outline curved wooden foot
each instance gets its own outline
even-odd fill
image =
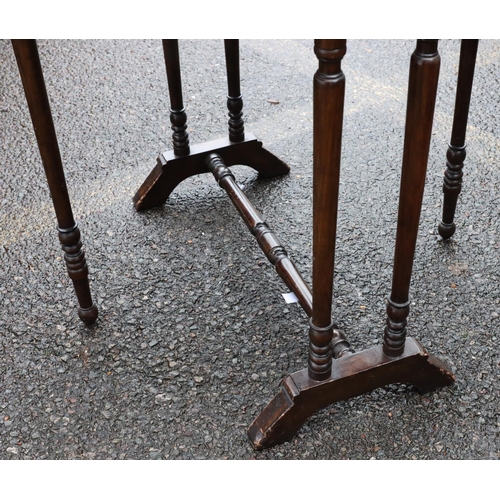
[[[210,153],[217,153],[222,157],[227,166],[240,165],[246,165],[252,168],[264,177],[271,177],[288,173],[290,169],[284,162],[262,147],[262,143],[254,135],[246,133],[244,141],[237,143],[232,142],[228,139],[221,139],[190,146],[190,155],[181,157],[175,155],[173,151],[168,151],[159,155],[156,166],[136,193],[133,199],[135,208],[140,211],[161,205],[165,202],[175,187],[190,176],[208,172],[205,162],[206,155]]]
[[[385,355],[381,346],[376,347],[345,357],[333,360],[331,377],[324,381],[314,381],[308,375],[307,369],[291,374],[286,378],[280,391],[255,420],[248,429],[248,435],[255,449],[266,448],[290,440],[310,416],[319,410],[336,402],[358,396],[392,383],[407,383],[415,386],[419,392],[424,393],[440,387],[452,385],[455,380],[449,367],[438,359],[428,354],[416,340],[407,337],[404,353],[396,358]]]
[[[456,229],[456,225],[454,222],[450,223],[448,223],[440,222],[438,226],[438,231],[443,240],[446,240],[452,237],[455,233]]]

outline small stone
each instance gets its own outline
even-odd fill
[[[171,400],[172,398],[172,397],[166,394],[162,393],[155,395],[155,403],[158,404],[164,403]]]

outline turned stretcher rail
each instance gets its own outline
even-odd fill
[[[296,296],[300,304],[308,316],[312,316],[312,295],[311,291],[289,257],[287,252],[279,240],[269,227],[261,215],[239,187],[232,172],[225,164],[221,156],[217,154],[208,154],[205,160],[207,167],[213,174],[220,187],[224,189],[268,259],[275,267],[278,274],[289,288]]]

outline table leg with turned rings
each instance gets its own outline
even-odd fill
[[[75,222],[69,197],[60,153],[41,66],[36,40],[19,40],[11,40],[14,51],[31,117],[58,224],[58,233],[63,252],[68,274],[73,283],[79,305],[78,310],[78,315],[83,322],[90,325],[96,321],[98,316],[98,311],[92,300],[88,276],[88,270],[84,251],[82,247],[80,230]]]

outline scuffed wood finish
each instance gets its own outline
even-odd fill
[[[225,190],[265,254],[287,286],[295,293],[309,320],[309,352],[307,369],[292,374],[286,378],[281,390],[249,427],[248,436],[257,450],[290,440],[306,420],[318,410],[333,403],[363,394],[391,383],[411,383],[422,392],[452,384],[454,379],[449,366],[430,355],[412,338],[406,339],[406,326],[409,309],[409,292],[429,150],[440,63],[436,40],[419,40],[410,62],[406,124],[392,288],[387,308],[387,324],[382,345],[355,353],[343,333],[339,331],[332,320],[332,303],[345,85],[345,78],[341,65],[346,49],[346,41],[317,39],[313,48],[318,60],[318,69],[314,76],[313,213],[313,286],[311,291],[289,258],[285,249],[259,213],[238,186],[229,167],[238,164],[248,165],[267,177],[289,172],[286,165],[264,149],[257,139],[244,131],[239,80],[238,44],[236,40],[225,40],[228,84],[229,138],[192,146],[188,154],[181,156],[169,151],[159,156],[158,164],[136,194],[134,201],[137,211],[162,204],[179,183],[190,176],[211,171],[219,184]]]
[[[443,239],[449,239],[455,232],[456,227],[454,220],[457,200],[462,188],[463,168],[466,155],[466,132],[472,89],[478,44],[478,40],[472,39],[464,39],[461,43],[460,61],[451,139],[447,152],[447,159],[443,187],[444,198],[443,205],[442,220],[438,227],[439,233]]]
[[[387,324],[384,335],[384,352],[390,356],[398,356],[402,354],[405,342],[407,319],[409,312],[409,291],[419,224],[430,144],[440,65],[440,57],[437,50],[438,40],[418,40],[416,48],[411,58],[408,91],[401,183],[400,187],[398,217],[392,287],[387,307]]]
[[[222,155],[227,166],[245,165],[256,170],[262,177],[272,177],[289,173],[290,169],[284,162],[262,147],[262,143],[253,134],[245,133],[242,117],[242,109],[243,103],[240,91],[239,40],[225,40],[225,53],[227,66],[228,94],[227,106],[229,111],[229,137],[191,146],[186,131],[186,116],[182,99],[178,40],[163,40],[164,55],[166,63],[171,106],[171,118],[173,133],[173,151],[166,151],[158,156],[157,164],[137,191],[133,199],[134,207],[140,211],[163,205],[176,186],[191,176],[208,172],[204,159],[208,153],[212,152]]]
[[[286,378],[280,391],[249,427],[248,435],[255,449],[269,447],[291,439],[309,417],[318,410],[339,401],[355,397],[391,383],[405,383],[414,385],[421,393],[452,384],[454,380],[451,370],[445,363],[430,355],[412,338],[406,339],[406,321],[409,311],[409,289],[425,180],[440,63],[436,40],[419,40],[410,62],[407,114],[392,290],[387,309],[388,316],[383,345],[353,354],[346,340],[343,350],[332,356],[331,333],[331,306],[341,140],[344,91],[344,78],[340,68],[340,62],[345,52],[344,40],[315,40],[315,52],[319,60],[319,68],[314,81],[314,116],[313,293],[313,315],[310,321],[310,352],[308,369],[294,373]]]
[[[253,446],[258,450],[276,445],[292,439],[309,417],[319,410],[334,403],[358,396],[389,384],[398,383],[412,384],[421,393],[454,384],[454,378],[449,367],[438,359],[428,354],[416,340],[408,338],[402,355],[397,358],[387,357],[380,346],[334,360],[332,364],[332,372],[330,378],[324,381],[315,381],[310,378],[307,370],[295,372],[286,378],[280,391],[248,428],[248,436]]]
[[[176,187],[183,181],[192,176],[208,172],[205,162],[206,155],[213,152],[223,156],[226,166],[246,165],[254,169],[263,177],[272,177],[289,173],[290,169],[285,163],[264,148],[261,141],[251,134],[246,132],[244,142],[234,143],[225,138],[191,146],[190,154],[185,157],[177,157],[173,151],[168,151],[159,155],[156,166],[138,190],[133,199],[136,210],[141,211],[155,207],[164,203]]]
[[[57,219],[59,239],[63,250],[68,273],[73,283],[79,304],[78,314],[82,321],[88,324],[94,323],[98,316],[98,311],[92,300],[88,277],[88,270],[80,236],[80,232],[74,220],[66,183],[57,139],[39,57],[36,40],[11,40],[14,50],[36,137]]]

